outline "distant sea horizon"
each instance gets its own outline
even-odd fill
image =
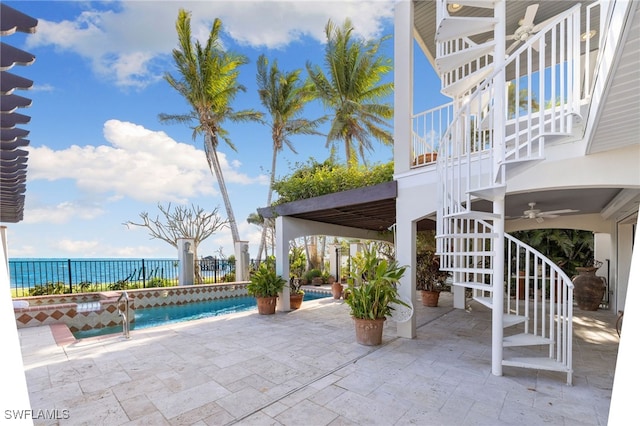
[[[99,283],[112,283],[122,280],[137,281],[148,280],[156,277],[173,279],[177,277],[178,265],[178,258],[48,258],[42,257],[20,258],[9,258],[10,286],[28,288],[49,283],[60,283],[76,285],[82,282]]]

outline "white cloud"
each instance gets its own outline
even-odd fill
[[[46,223],[57,224],[57,225],[67,223],[78,218],[84,220],[91,220],[104,214],[105,210],[100,206],[83,203],[64,202],[54,206],[31,206],[27,204],[26,208],[29,213],[24,216],[24,224]],[[29,198],[27,198],[27,203],[29,203]]]
[[[199,39],[207,38],[213,17],[219,17],[227,34],[239,43],[256,48],[281,48],[306,36],[324,43],[324,28],[329,18],[338,23],[350,16],[357,33],[366,38],[379,36],[385,20],[392,19],[393,0],[345,1],[270,1],[218,1],[196,2],[158,1],[127,1],[119,3],[116,10],[90,10],[82,13],[72,21],[53,22],[40,19],[37,32],[27,39],[29,47],[53,45],[58,48],[75,52],[91,62],[94,72],[123,88],[141,88],[160,78],[164,68],[160,68],[158,60],[166,60],[176,45],[175,20],[180,7],[192,12],[192,33]]]
[[[80,254],[84,256],[94,253],[98,252],[102,253],[102,248],[101,244],[97,241],[85,241],[77,240],[63,239],[56,242],[55,248],[67,253],[76,254]]]
[[[45,179],[51,181],[63,179],[72,179],[80,189],[89,194],[101,194],[114,200],[125,197],[144,202],[174,202],[182,204],[187,203],[189,199],[202,195],[212,196],[216,194],[217,184],[208,167],[204,152],[192,145],[177,142],[168,136],[165,132],[148,130],[142,126],[117,120],[108,120],[104,126],[104,137],[111,145],[89,146],[74,145],[57,151],[45,146],[30,149],[29,160],[30,180]],[[236,167],[229,164],[224,153],[218,152],[226,182],[245,184],[260,183],[264,181],[264,177],[252,178],[238,171]],[[60,207],[61,215],[64,209]]]

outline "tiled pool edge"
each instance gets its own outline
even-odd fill
[[[39,296],[14,299],[29,301],[29,307],[14,307],[14,311],[16,322],[18,328],[34,327],[45,325],[65,324],[70,332],[85,331],[98,328],[111,327],[121,325],[121,318],[118,313],[117,300],[121,292],[116,290],[111,292],[89,293],[66,295]],[[210,301],[247,295],[246,282],[231,283],[127,290],[131,302],[129,306],[133,309],[172,305],[177,305],[201,301]],[[79,310],[78,305],[90,303],[100,308],[87,311]],[[135,315],[131,315],[131,322],[135,319]]]

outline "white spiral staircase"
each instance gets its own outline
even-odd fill
[[[509,42],[505,33],[505,0],[487,1],[437,0],[436,66],[442,80],[442,92],[453,98],[453,113],[447,129],[439,142],[437,165],[440,180],[437,227],[437,239],[442,269],[453,272],[453,284],[472,290],[474,299],[492,309],[492,371],[501,376],[503,366],[510,366],[564,372],[570,385],[572,378],[572,338],[573,286],[571,280],[558,266],[538,252],[504,232],[504,201],[508,179],[522,167],[543,159],[545,144],[571,137],[575,120],[579,119],[580,77],[580,5],[548,20],[535,34],[528,34],[507,57],[506,47]],[[464,10],[478,7],[493,11],[489,17],[464,17]],[[491,212],[474,210],[473,200],[490,200],[494,206]],[[464,6],[454,17],[446,10],[450,2]]]

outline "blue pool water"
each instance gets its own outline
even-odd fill
[[[198,302],[181,305],[176,305],[135,310],[135,321],[131,326],[131,330],[148,328],[163,325],[245,311],[253,309],[257,309],[255,297],[246,296],[213,301]],[[116,326],[77,332],[73,335],[77,339],[113,334],[122,332],[122,326]],[[305,291],[304,301],[330,297],[332,296],[327,293]]]

